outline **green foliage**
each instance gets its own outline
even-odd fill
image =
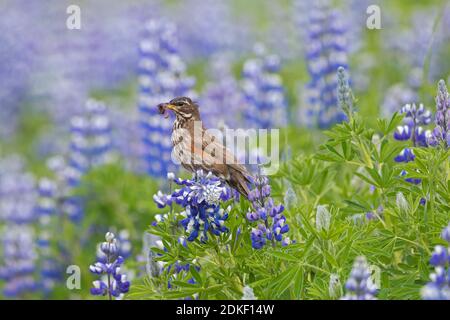
[[[159,277],[146,278],[141,285],[135,286],[128,298],[175,299],[190,297],[197,297],[201,299],[240,299],[245,285],[252,287],[258,299],[334,299],[328,289],[331,274],[337,275],[342,285],[347,278],[355,256],[365,255],[374,269],[379,271],[380,299],[418,299],[421,286],[427,281],[429,272],[428,262],[431,247],[440,242],[438,234],[449,218],[449,184],[448,151],[441,148],[429,148],[415,149],[416,161],[398,165],[393,159],[405,145],[392,139],[392,132],[403,118],[396,114],[390,120],[378,120],[376,128],[372,129],[356,114],[351,121],[339,124],[325,134],[330,138],[315,151],[308,154],[294,154],[292,159],[282,164],[280,171],[271,181],[274,194],[281,202],[288,186],[293,188],[297,200],[284,211],[290,228],[289,235],[296,242],[286,247],[267,246],[260,250],[252,249],[249,235],[251,227],[245,218],[249,204],[242,199],[240,205],[235,205],[226,224],[232,231],[219,237],[213,237],[205,244],[195,240],[184,247],[176,240],[185,233],[177,224],[179,217],[175,214],[169,214],[169,218],[148,231],[160,237],[167,251],[157,250],[160,255],[158,259],[167,265],[175,263],[191,264],[190,271],[170,283],[174,286],[169,290],[166,283],[173,278],[173,271],[165,272]],[[315,220],[317,205],[326,205],[331,214],[329,229],[317,229]],[[400,174],[403,169],[409,172],[408,176],[421,178],[423,182],[418,185],[408,184]],[[367,212],[372,212],[374,217],[371,221],[366,218]],[[195,279],[195,284],[186,283],[189,278]],[[399,203],[400,192],[406,203]],[[425,205],[421,204],[422,198],[426,199]]]
[[[158,189],[157,182],[149,177],[126,171],[121,164],[110,164],[92,170],[85,175],[79,188],[74,191],[73,195],[82,197],[84,204],[84,217],[81,224],[75,224],[63,216],[59,216],[54,234],[57,238],[57,248],[54,248],[56,254],[60,259],[63,266],[75,264],[81,267],[81,289],[70,292],[65,287],[65,280],[61,284],[61,288],[52,293],[56,297],[72,297],[80,295],[84,298],[91,298],[88,289],[95,278],[89,271],[89,265],[95,262],[97,244],[104,240],[104,236],[107,231],[117,232],[126,229],[130,234],[130,240],[132,244],[132,256],[126,260],[125,266],[127,273],[137,275],[141,267],[136,258],[140,253],[142,245],[142,235],[152,220],[154,215],[157,211],[156,207],[151,198]]]

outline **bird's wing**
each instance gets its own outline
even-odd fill
[[[250,175],[244,165],[240,164],[234,154],[217,139],[217,138],[207,131],[203,131],[202,147],[203,157],[203,161],[207,166],[211,166],[215,169],[218,169],[222,171],[224,175],[229,176],[230,168],[242,174],[247,179]]]

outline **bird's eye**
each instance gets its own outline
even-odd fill
[[[183,102],[178,102],[174,104],[176,105],[174,106],[178,106],[179,107],[183,106]]]

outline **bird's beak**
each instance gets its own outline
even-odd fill
[[[176,111],[176,107],[174,105],[167,103],[166,105],[165,103],[165,108],[173,111]]]

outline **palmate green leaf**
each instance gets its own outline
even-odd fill
[[[192,284],[186,281],[173,280],[172,282],[171,280],[171,284],[177,287],[184,288],[189,288],[194,289],[198,291],[201,289],[201,285],[196,283],[197,284]]]
[[[282,272],[279,276],[272,280],[270,287],[274,290],[271,291],[275,298],[279,297],[287,290],[293,285],[292,278],[293,280],[298,270],[298,266],[294,266],[289,268]]]
[[[321,153],[320,153],[315,156],[315,159],[328,162],[339,162],[343,159],[341,157],[331,153],[325,152]]]
[[[392,162],[392,159],[394,159],[396,155],[400,153],[405,147],[405,145],[404,144],[394,143],[388,142],[390,141],[386,139],[381,142],[380,149],[379,159],[377,159],[378,162],[383,163],[387,163]]]
[[[293,289],[294,299],[299,300],[302,298],[302,294],[304,289],[304,271],[299,268],[298,268],[294,278]]]
[[[339,264],[337,262],[334,256],[327,251],[325,250],[322,252],[326,260],[332,267],[337,268]]]
[[[269,283],[273,282],[272,281],[272,278],[270,277],[262,279],[261,279],[257,281],[252,282],[249,284],[252,288],[261,287],[267,287]]]
[[[354,174],[364,181],[368,183],[377,187],[380,187],[379,183],[371,178],[372,177],[367,177],[367,176],[358,172],[355,172]]]
[[[346,161],[352,161],[356,153],[352,147],[351,143],[350,143],[347,141],[343,141],[341,144],[343,152],[343,156]]]
[[[335,157],[339,162],[339,160],[343,160],[345,159],[344,156],[339,153],[334,147],[328,144],[325,144],[324,146],[331,154],[335,155]]]
[[[345,200],[343,201],[349,205],[349,207],[354,208],[353,212],[366,212],[370,210],[370,205],[367,203],[358,202],[358,200]]]
[[[332,187],[332,184],[330,183],[333,179],[336,173],[332,168],[328,167],[326,167],[316,177],[313,182],[312,188],[315,193],[319,195],[323,194],[329,189]]]
[[[281,260],[293,262],[298,262],[299,260],[299,259],[292,255],[285,252],[279,251],[269,251],[268,254]]]
[[[377,119],[377,126],[379,131],[385,136],[387,136],[391,134],[402,121],[404,117],[404,115],[397,112],[395,112],[389,121],[386,119]]]
[[[203,281],[198,271],[197,271],[193,265],[192,266],[191,264],[189,269],[191,274],[194,278],[196,282],[200,285],[203,285]]]

